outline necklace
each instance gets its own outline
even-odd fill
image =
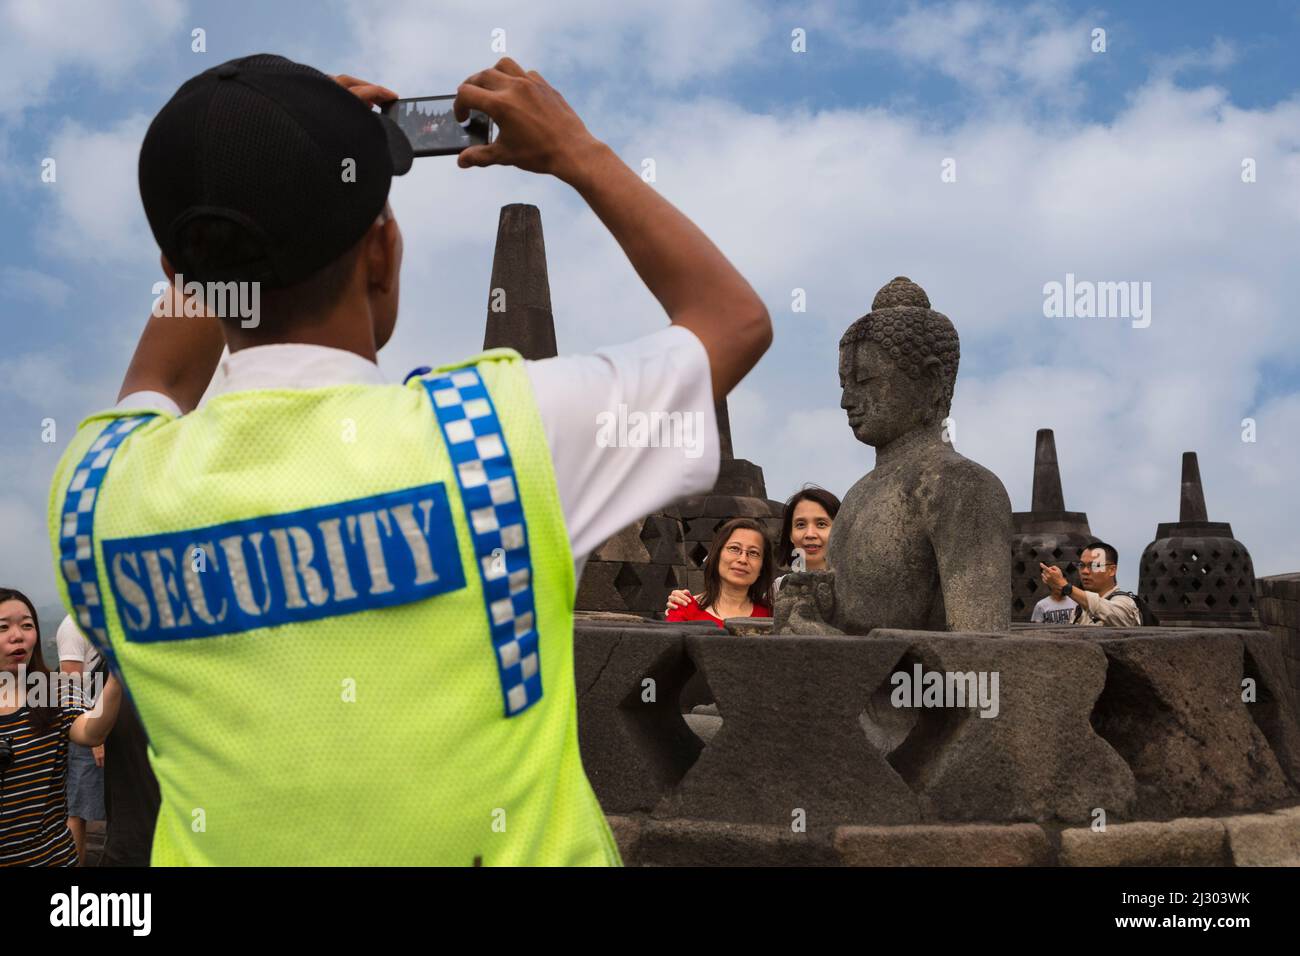
[[[736,609],[736,613],[732,614],[725,613],[720,597],[708,610],[717,617],[724,620],[730,617],[740,617],[749,616],[753,608],[752,602],[747,599],[740,604]]]

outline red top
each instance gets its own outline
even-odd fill
[[[666,616],[666,620],[671,622],[680,621],[709,620],[714,622],[720,628],[724,626],[723,620],[707,612],[699,606],[693,594],[689,596],[689,604],[673,608]],[[772,617],[771,609],[767,606],[754,601],[750,617],[761,618],[768,618]]]

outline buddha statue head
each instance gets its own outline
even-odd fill
[[[855,321],[842,336],[839,346],[839,373],[843,392],[841,404],[857,439],[877,448],[921,427],[937,427],[949,414],[959,361],[959,338],[949,318],[931,309],[926,291],[906,277],[897,277],[880,289],[873,300],[871,312]]]

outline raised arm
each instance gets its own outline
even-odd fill
[[[118,400],[136,392],[153,391],[168,395],[185,413],[195,408],[212,378],[225,344],[219,320],[212,316],[185,316],[185,297],[173,285],[162,295],[170,298],[169,308],[152,310],[119,391]]]
[[[72,741],[85,747],[96,747],[102,745],[114,726],[119,712],[121,696],[121,685],[116,676],[110,675],[104,684],[103,690],[93,709],[77,717],[71,726],[69,736]]]
[[[773,338],[767,309],[752,288],[701,230],[621,161],[608,146],[595,138],[565,101],[536,71],[527,71],[507,57],[493,68],[470,77],[458,90],[456,113],[462,121],[472,108],[488,113],[500,128],[495,142],[463,150],[458,161],[462,167],[506,165],[555,176],[576,188],[619,243],[637,273],[664,308],[672,323],[688,328],[700,339],[709,357],[715,401],[727,395],[759,360]]]

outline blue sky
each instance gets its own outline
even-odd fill
[[[49,603],[56,593],[43,532],[46,482],[64,440],[83,416],[113,401],[160,272],[139,204],[134,160],[146,122],[186,77],[239,54],[268,51],[381,81],[407,96],[451,92],[468,72],[492,64],[491,30],[504,28],[508,54],[543,73],[631,165],[655,158],[659,188],[707,230],[767,300],[776,328],[776,344],[730,401],[736,453],[765,467],[770,496],[783,498],[808,480],[841,494],[872,465],[872,451],[852,441],[838,404],[834,343],[891,276],[909,274],[956,324],[964,345],[956,398],[957,447],[1001,476],[1016,509],[1027,509],[1034,429],[1056,428],[1067,506],[1089,512],[1093,530],[1121,547],[1121,582],[1133,586],[1136,558],[1159,522],[1176,519],[1180,452],[1199,451],[1211,518],[1230,521],[1263,574],[1300,569],[1300,520],[1287,504],[1300,463],[1300,335],[1293,317],[1294,258],[1300,234],[1300,14],[1293,3],[749,3],[453,3],[325,4],[124,0],[86,3],[0,3],[0,305],[9,351],[0,404],[12,451],[0,491],[0,517],[9,535],[0,577]],[[456,171],[451,160],[422,159],[392,194],[407,242],[399,332],[381,360],[389,375],[471,353],[480,346],[497,209],[506,202],[534,202],[542,208],[561,351],[580,351],[653,331],[665,320],[602,228],[565,186],[511,170]],[[1152,324],[1044,317],[1042,286],[1069,273],[1088,280],[1152,282]],[[40,182],[44,157],[57,159],[58,182]],[[60,442],[39,441],[44,419],[58,423]],[[791,51],[791,29],[807,31],[807,53]],[[1257,161],[1257,182],[1241,182],[1242,158]],[[806,290],[808,312],[791,312],[792,289]],[[940,182],[943,159],[956,159],[957,182]],[[1106,29],[1106,52],[1090,51],[1092,29]],[[191,51],[192,29],[206,30],[206,53]],[[1240,440],[1245,417],[1256,419],[1257,441]]]

